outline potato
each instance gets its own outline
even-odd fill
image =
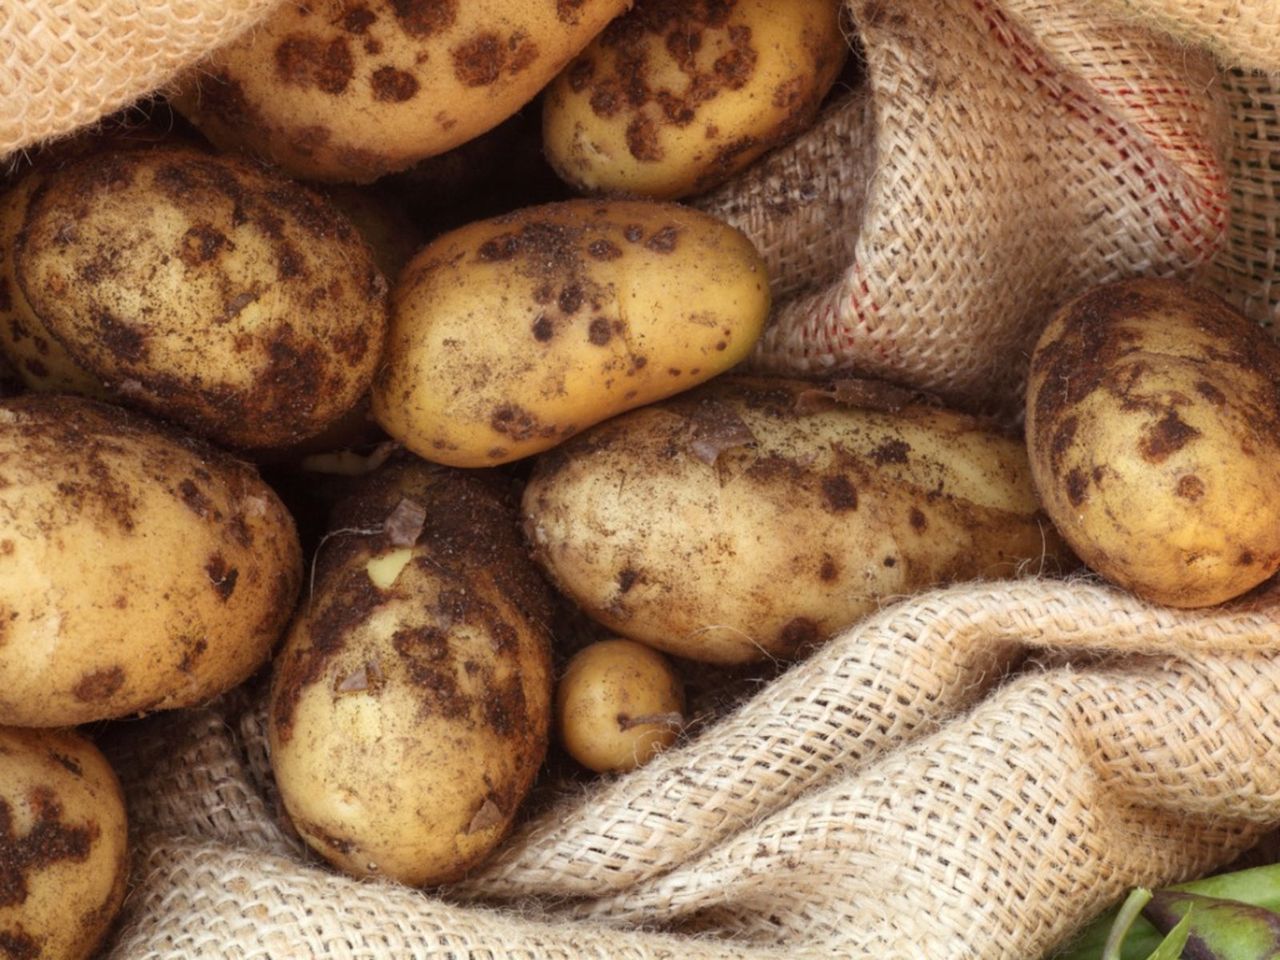
[[[627,639],[615,638],[595,642],[573,655],[556,687],[556,725],[562,745],[575,760],[596,773],[623,773],[643,765],[676,741],[684,721],[684,688],[672,664],[661,654],[648,647]]]
[[[797,135],[814,122],[820,104],[839,74],[849,49],[841,30],[839,0],[641,0],[631,12],[613,22],[550,86],[544,99],[544,141],[547,158],[563,179],[582,192],[672,199],[705,191],[723,182],[771,148]]]
[[[373,415],[388,433],[421,456],[453,466],[489,466],[515,460],[546,449],[600,420],[692,387],[744,360],[760,334],[770,306],[766,267],[750,242],[739,232],[708,215],[671,204],[571,201],[531,208],[467,226],[436,239],[408,266],[393,294],[392,323],[385,358],[373,388]]]
[[[1023,444],[966,415],[904,400],[900,391],[846,382],[827,387],[796,381],[737,377],[720,379],[684,396],[615,418],[538,459],[524,495],[526,535],[550,578],[590,616],[621,635],[689,659],[726,664],[795,657],[895,597],[949,581],[1037,572],[1061,558],[1060,545],[1038,508]]]
[[[188,73],[171,101],[220,148],[249,150],[301,178],[365,183],[463,143],[495,126],[530,100],[607,22],[628,7],[628,0],[559,0],[535,3],[516,0],[348,0],[340,5],[284,2],[265,21]]]
[[[323,194],[353,225],[368,244],[378,269],[390,282],[394,282],[403,268],[426,242],[422,232],[401,206],[395,204],[386,196],[371,189],[340,185],[335,185],[324,190]]]
[[[25,386],[13,366],[7,355],[0,351],[0,397],[11,396],[24,392]]]
[[[223,444],[245,448],[284,446],[318,434],[355,405],[371,381],[386,332],[386,284],[358,233],[324,199],[254,164],[179,147],[101,152],[49,172],[31,195],[14,255],[18,286],[31,308],[74,361],[129,403]]]
[[[39,171],[31,171],[0,197],[0,349],[11,358],[17,375],[32,390],[50,392],[72,392],[107,400],[109,392],[100,381],[77,364],[32,309],[17,280],[15,257],[17,242],[31,196],[44,179]]]
[[[123,901],[128,871],[127,822],[123,796],[118,780],[100,751],[86,738],[69,731],[39,731],[0,727],[0,955],[21,960],[81,960],[94,954]]]
[[[337,511],[334,529],[318,550],[313,594],[296,619],[275,668],[268,721],[271,758],[286,811],[302,837],[328,861],[356,876],[379,875],[414,885],[436,884],[458,877],[488,854],[505,835],[544,758],[551,719],[550,593],[524,553],[513,503],[494,488],[495,478],[438,468],[415,460],[391,463],[369,476],[366,486]]]
[[[1046,326],[1033,353],[1027,400],[1027,435],[1035,481],[1049,516],[1083,561],[1102,576],[1146,599],[1177,607],[1206,607],[1239,595],[1280,570],[1280,409],[1277,405],[1280,350],[1267,334],[1206,290],[1172,280],[1136,279],[1094,289],[1062,307]]]
[[[292,521],[277,498],[250,467],[199,442],[126,411],[70,395],[30,394],[0,401],[0,693],[0,724],[34,727],[65,726],[200,703],[241,682],[263,662],[288,621],[301,578],[300,550]]]

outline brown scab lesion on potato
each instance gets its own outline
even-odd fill
[[[613,325],[606,317],[594,317],[588,327],[588,339],[591,344],[598,346],[606,346],[612,338]]]
[[[828,554],[823,554],[819,569],[819,579],[825,583],[829,583],[835,581],[839,575],[839,569],[833,557]]]
[[[230,566],[222,555],[218,553],[213,555],[207,562],[204,569],[207,576],[215,591],[222,602],[227,602],[234,591],[239,577],[238,569]]]
[[[377,22],[377,15],[366,6],[356,5],[347,8],[343,13],[341,23],[344,30],[349,33],[362,36],[366,34],[370,26]]]
[[[581,9],[589,0],[555,0],[557,18],[563,23],[570,25],[576,25],[579,21]]]
[[[878,466],[884,466],[890,464],[907,464],[911,448],[910,444],[899,438],[892,438],[884,441],[870,452],[870,459]]]
[[[492,31],[483,31],[472,36],[451,50],[455,76],[463,86],[478,87],[493,85],[501,76],[503,69],[507,64],[508,52],[500,35]]]
[[[654,252],[666,254],[676,250],[680,233],[680,228],[672,224],[667,224],[655,232],[645,244],[646,248]]]
[[[63,820],[64,810],[53,788],[42,785],[31,787],[26,796],[26,804],[34,815],[32,823],[25,834],[19,836],[15,822],[16,818],[8,801],[0,798],[0,908],[20,907],[30,896],[29,880],[31,874],[62,862],[86,862],[101,832],[100,826],[92,821],[79,825],[70,825]],[[34,958],[40,954],[36,952],[26,955]]]
[[[549,341],[553,338],[555,330],[555,326],[550,316],[545,313],[539,313],[531,325],[532,334],[535,340],[544,343]]]
[[[1073,467],[1067,474],[1065,486],[1068,499],[1073,507],[1079,507],[1084,504],[1088,497],[1088,491],[1089,481],[1084,472],[1079,467]]]
[[[182,638],[183,651],[178,666],[179,671],[185,674],[192,672],[196,665],[207,651],[208,647],[207,641],[204,637]]]
[[[391,0],[390,6],[403,31],[413,38],[422,39],[444,31],[453,26],[457,18],[459,0]]]
[[[854,511],[858,506],[858,497],[856,488],[848,478],[842,474],[825,476],[820,483],[824,507],[831,513],[842,513]]]
[[[277,45],[274,55],[276,77],[283,83],[303,87],[313,87],[335,96],[344,92],[354,76],[354,59],[346,37],[334,37],[326,43],[322,38],[306,34],[290,34]]]
[[[1151,463],[1161,463],[1200,435],[1200,431],[1183,421],[1176,410],[1170,406],[1161,419],[1155,423],[1140,441],[1140,451],[1144,459]]]
[[[541,423],[534,414],[517,404],[508,403],[500,406],[494,411],[490,419],[490,427],[496,432],[508,437],[515,442],[523,442],[539,436],[554,435],[554,427],[549,428]]]
[[[199,222],[189,227],[180,240],[178,254],[179,259],[188,265],[193,267],[208,263],[224,250],[234,249],[234,245],[224,233],[208,222]]]
[[[115,665],[89,672],[83,675],[73,688],[72,693],[77,700],[88,703],[107,700],[123,688],[126,677],[123,666]]]
[[[658,163],[666,156],[658,135],[658,126],[651,118],[641,115],[632,119],[626,128],[625,137],[629,152],[638,161],[646,163]]]
[[[1175,488],[1176,495],[1181,498],[1192,502],[1200,500],[1206,492],[1205,484],[1201,478],[1194,474],[1187,474],[1179,478]]]
[[[413,74],[391,66],[381,66],[370,75],[370,84],[375,100],[386,103],[402,103],[413,99],[419,91],[419,82]]]

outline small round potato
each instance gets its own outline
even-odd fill
[[[80,960],[92,956],[109,929],[124,897],[128,870],[127,826],[124,799],[117,778],[100,751],[86,738],[69,731],[39,731],[0,726],[0,955],[9,958]]]
[[[841,0],[645,0],[607,27],[550,86],[544,99],[544,141],[547,158],[563,179],[582,192],[670,199],[703,192],[723,182],[771,148],[799,134],[814,121],[821,102],[841,70],[849,49],[840,27]]]
[[[415,886],[444,883],[474,867],[507,835],[545,755],[551,722],[550,593],[526,555],[512,502],[495,476],[446,469],[407,457],[379,468],[335,511],[335,527],[318,547],[314,593],[295,621],[275,666],[268,729],[273,770],[288,816],[305,841],[335,866],[356,876],[382,876]]]
[[[537,453],[612,415],[686,390],[745,360],[761,332],[771,304],[765,265],[747,237],[718,219],[677,205],[637,201],[591,202],[579,200],[533,207],[464,227],[438,238],[411,261],[393,295],[393,320],[385,357],[373,387],[373,416],[390,435],[424,458],[459,467],[492,466]]]
[[[352,0],[340,3],[285,1],[263,22],[189,72],[172,102],[221,149],[245,149],[304,179],[365,183],[468,141],[500,123],[536,95],[591,38],[629,5],[627,0]]]
[[[684,722],[684,699],[682,683],[670,661],[660,653],[640,643],[624,639],[606,639],[583,648],[570,661],[556,689],[556,720],[559,737],[567,752],[582,765],[598,773],[622,773],[643,765],[676,741]]]
[[[20,294],[73,361],[126,402],[218,442],[241,449],[284,446],[318,434],[354,406],[367,389],[380,356],[386,328],[386,284],[365,242],[324,198],[252,163],[179,146],[142,150],[112,150],[84,157],[46,174],[30,196],[14,256]]]
[[[1177,607],[1206,607],[1242,594],[1280,570],[1280,347],[1262,330],[1208,291],[1173,280],[1137,279],[1098,288],[1063,306],[1044,329],[1032,356],[1026,409],[1027,435],[1035,481],[1047,513],[1081,559],[1096,572],[1143,598]]]
[[[200,703],[238,684],[264,662],[287,622],[301,582],[301,553],[293,521],[275,494],[251,467],[205,444],[125,410],[70,395],[29,394],[0,402],[0,723],[29,727],[65,726]]]

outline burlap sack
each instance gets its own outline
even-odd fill
[[[701,736],[632,775],[568,793],[530,822],[483,872],[439,895],[343,879],[304,859],[270,804],[260,705],[193,712],[175,731],[172,717],[115,734],[110,750],[124,780],[141,854],[125,924],[110,956],[130,960],[165,957],[728,957],[1024,958],[1038,956],[1131,884],[1180,880],[1230,860],[1280,819],[1280,713],[1271,708],[1280,693],[1280,586],[1217,612],[1182,613],[1153,608],[1095,582],[1030,582],[953,587],[895,605],[852,629],[778,678]],[[1047,655],[1003,683],[1011,667],[1032,648]]]
[[[67,134],[151,92],[173,78],[177,72],[222,43],[228,42],[263,16],[278,0],[5,0],[0,6],[0,156]]]
[[[1229,188],[1221,166],[1230,130],[1215,62],[1204,52],[1106,15],[1092,0],[947,0],[891,3],[850,0],[866,55],[867,87],[836,108],[795,149],[779,153],[702,204],[745,230],[764,248],[782,301],[754,359],[763,371],[809,374],[845,369],[929,389],[958,405],[1017,415],[1028,352],[1050,308],[1090,285],[1132,274],[1194,274],[1214,257],[1228,230]]]
[[[1026,958],[1040,955],[1131,884],[1179,880],[1227,862],[1279,820],[1280,597],[1274,587],[1222,610],[1184,614],[1152,607],[1090,581],[963,585],[902,601],[850,630],[643,771],[589,787],[548,784],[534,815],[491,862],[464,883],[430,893],[342,878],[311,860],[278,816],[261,732],[261,705],[243,692],[209,708],[113,729],[107,743],[126,783],[138,853],[133,888],[110,958],[455,957],[708,957]],[[782,307],[756,362],[773,370],[855,369],[906,380],[975,406],[1014,410],[1026,349],[1048,306],[1077,288],[1125,273],[1193,273],[1213,282],[1262,321],[1275,315],[1277,92],[1263,74],[1225,74],[1203,51],[1211,48],[1234,64],[1280,72],[1280,35],[1268,0],[850,0],[867,61],[867,84],[834,106],[814,131],[702,203],[745,227],[768,253]],[[37,66],[40,31],[72,16],[61,4],[18,0],[21,17],[0,24],[6,116],[0,152],[70,128],[112,101],[38,125],[29,89],[89,90],[94,71],[51,78]],[[187,29],[145,41],[138,59],[184,60],[209,40]],[[208,4],[246,15],[250,5]]]

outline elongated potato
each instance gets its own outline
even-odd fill
[[[839,74],[849,49],[841,29],[839,0],[642,0],[630,12],[611,23],[549,87],[544,102],[544,141],[547,158],[562,178],[581,192],[672,199],[707,190],[723,182],[771,148],[802,132],[816,117],[819,105]]]
[[[86,156],[45,174],[30,197],[16,245],[15,270],[22,296],[72,360],[124,401],[225,445],[246,448],[285,446],[318,434],[352,408],[368,388],[380,356],[386,329],[386,284],[368,248],[348,222],[319,195],[251,162],[173,146],[143,150],[111,150]]]
[[[302,837],[330,862],[355,875],[381,875],[417,886],[456,878],[479,861],[504,837],[544,757],[550,725],[549,591],[523,552],[514,504],[498,494],[492,477],[456,472],[414,461],[388,465],[369,477],[365,488],[339,509],[332,534],[319,546],[314,592],[299,614],[276,666],[268,720],[272,763],[286,810]]]
[[[1143,598],[1178,607],[1208,606],[1241,594],[1280,570],[1280,349],[1265,332],[1206,290],[1171,280],[1140,279],[1098,288],[1063,306],[1044,330],[1033,353],[1027,400],[1027,434],[1035,480],[1048,514],[1084,562],[1094,570]]]
[[[1039,510],[1023,445],[968,416],[921,404],[886,410],[903,402],[882,391],[755,378],[723,378],[686,395],[611,420],[538,459],[524,497],[525,528],[538,560],[558,586],[595,619],[620,634],[690,659],[729,664],[771,657],[791,658],[894,597],[948,581],[1036,572],[1061,557],[1060,543]]]
[[[73,732],[0,727],[0,956],[34,960],[82,960],[95,954],[123,901],[129,865],[126,813],[120,785],[103,755],[89,740]]]
[[[389,434],[425,458],[455,466],[493,466],[545,450],[602,419],[695,386],[745,359],[760,334],[770,306],[766,270],[756,250],[742,234],[713,217],[672,204],[572,201],[531,208],[464,227],[435,240],[407,267],[393,295],[392,328],[373,392],[373,415]]]
[[[0,724],[34,727],[65,726],[200,703],[242,681],[263,662],[288,621],[301,578],[300,550],[293,522],[274,493],[249,466],[198,441],[120,409],[68,395],[30,394],[0,401],[0,693]]]
[[[534,97],[591,38],[628,6],[628,0],[351,0],[321,3],[286,0],[261,24],[196,67],[181,82],[172,102],[220,148],[249,150],[303,179],[365,183],[468,141],[501,122]]]

